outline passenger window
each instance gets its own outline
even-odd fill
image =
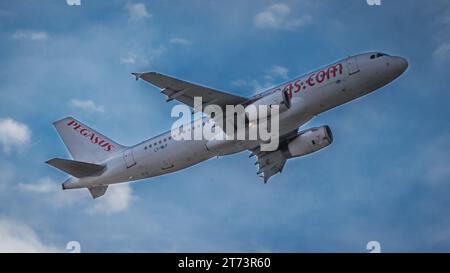
[[[371,55],[370,58],[371,59],[375,59],[375,55]]]
[[[160,139],[158,143],[161,144],[162,142]]]

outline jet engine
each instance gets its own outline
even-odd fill
[[[319,127],[310,129],[300,133],[298,136],[288,143],[288,150],[292,158],[293,157],[297,157],[306,155],[317,151],[330,145],[333,141],[333,136],[331,131],[328,126]]]

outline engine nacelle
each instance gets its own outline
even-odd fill
[[[310,129],[301,133],[294,139],[288,144],[288,151],[292,157],[297,157],[306,155],[317,151],[330,145],[333,141],[333,136],[331,131],[328,126],[319,127]]]
[[[268,107],[268,114],[270,114],[270,108],[275,105],[279,105],[279,112],[281,113],[288,110],[291,106],[291,101],[289,96],[287,90],[278,90],[274,92],[259,99],[250,105],[256,106],[256,110],[260,108],[258,107],[263,105]],[[253,120],[253,118],[249,117],[250,120]]]

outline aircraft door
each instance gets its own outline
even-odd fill
[[[358,73],[360,70],[357,62],[357,58],[355,57],[349,57],[347,60],[347,66],[349,75],[352,75]]]
[[[134,161],[133,151],[132,149],[128,149],[124,151],[123,157],[127,168],[130,168],[137,164],[135,160]]]

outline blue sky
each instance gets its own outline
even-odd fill
[[[450,6],[448,0],[420,1],[383,1],[380,7],[369,7],[364,0],[342,1],[323,0],[279,1],[103,1],[81,0],[81,6],[68,6],[64,0],[30,1],[1,1],[0,6],[0,187],[0,251],[64,251],[67,242],[77,240],[85,252],[261,251],[281,252],[365,252],[367,242],[377,240],[385,252],[450,251],[450,128],[449,124]],[[166,102],[157,89],[133,79],[130,72],[155,70],[226,91],[246,96],[349,55],[374,50],[407,57],[411,66],[402,77],[378,92],[321,115],[304,127],[329,124],[336,136],[333,145],[313,155],[289,161],[283,172],[265,186],[257,176],[253,161],[246,153],[208,161],[183,171],[134,183],[110,187],[106,196],[92,201],[87,191],[60,191],[60,184],[67,176],[43,164],[48,158],[69,156],[51,123],[64,116],[72,115],[120,143],[131,145],[171,127],[170,109],[176,104]]]

